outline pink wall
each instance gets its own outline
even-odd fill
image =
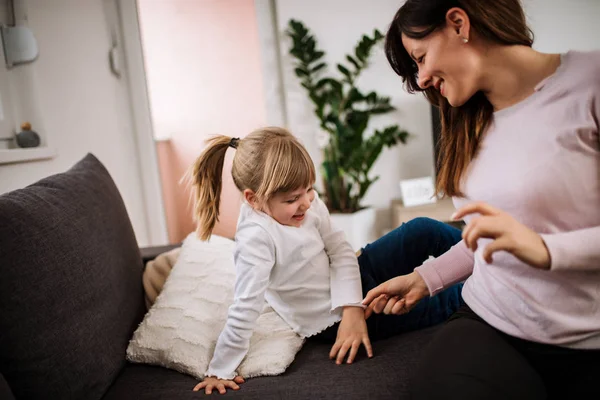
[[[157,147],[167,219],[169,239],[172,243],[180,241],[194,229],[188,191],[178,182],[188,167],[202,151],[205,139],[214,134],[223,134],[240,137],[265,124],[266,118],[254,0],[137,0],[150,101],[155,133],[157,137],[170,137],[170,141],[158,143]],[[222,195],[221,220],[215,233],[229,237],[233,236],[240,203],[240,195],[232,183],[228,168],[232,154],[228,154],[224,176],[225,182]]]

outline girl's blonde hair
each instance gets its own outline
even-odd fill
[[[233,160],[232,171],[233,181],[240,192],[249,189],[253,191],[260,203],[267,202],[274,194],[312,186],[316,178],[314,165],[307,151],[297,139],[285,129],[276,127],[267,127],[253,132],[239,141],[223,135],[215,136],[207,141],[208,145],[192,166],[189,175],[191,181],[195,203],[194,214],[197,221],[197,232],[201,240],[209,239],[218,219],[222,184],[222,173],[226,151],[231,145],[237,149]]]

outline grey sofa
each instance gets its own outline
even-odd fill
[[[139,250],[122,198],[108,172],[97,158],[89,154],[70,170],[44,179],[30,186],[0,196],[0,399],[196,399],[205,397],[204,393],[192,392],[196,379],[164,368],[129,364],[124,358],[129,339],[145,313],[142,280],[143,262],[168,248]],[[375,358],[368,360],[363,353],[353,365],[337,366],[327,358],[329,345],[309,341],[285,374],[279,376],[250,379],[236,392],[228,392],[223,398],[264,399],[407,399],[407,389],[420,352],[436,329],[429,329],[374,343]]]

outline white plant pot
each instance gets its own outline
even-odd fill
[[[375,226],[376,218],[376,210],[373,208],[366,208],[351,214],[335,213],[331,213],[331,219],[333,226],[339,228],[345,233],[346,239],[355,251],[357,251],[377,238]]]

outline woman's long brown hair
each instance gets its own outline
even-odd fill
[[[527,25],[523,9],[520,0],[407,0],[396,14],[386,36],[385,49],[386,56],[394,71],[402,78],[406,88],[411,93],[421,91],[431,103],[440,108],[441,126],[438,156],[436,163],[436,193],[448,196],[463,196],[460,186],[461,180],[469,164],[476,154],[482,135],[489,125],[493,116],[493,106],[482,92],[477,93],[463,105],[459,107],[453,107],[433,88],[421,89],[418,84],[418,66],[404,48],[401,35],[420,40],[445,25],[447,11],[454,7],[462,8],[469,16],[472,29],[485,40],[491,43],[507,45],[523,45],[531,47],[533,42],[533,34]]]

